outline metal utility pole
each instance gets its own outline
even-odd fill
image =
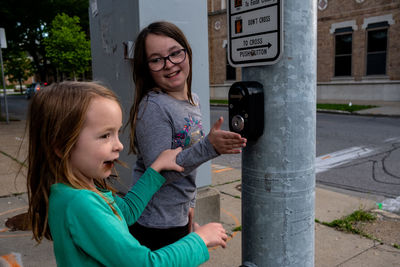
[[[242,81],[257,81],[264,86],[264,133],[258,140],[249,142],[243,153],[242,160],[242,258],[243,266],[314,266],[315,172],[314,168],[316,137],[316,30],[317,1],[311,0],[303,1],[285,0],[283,6],[283,20],[284,44],[281,59],[275,64],[267,66],[244,67],[242,73]]]
[[[5,82],[5,78],[3,64],[2,51],[1,49],[3,48],[7,48],[4,28],[0,28],[0,62],[1,66],[2,78],[2,82],[4,94],[4,99],[6,115],[6,119],[7,125],[9,122],[8,104],[7,101],[7,95]],[[1,111],[0,109],[0,113],[1,115]]]

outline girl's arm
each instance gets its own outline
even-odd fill
[[[101,197],[94,193],[82,190],[78,196],[70,201],[67,210],[67,220],[68,230],[75,246],[77,250],[85,252],[83,253],[72,254],[77,258],[71,259],[71,254],[63,252],[61,257],[69,257],[68,262],[74,262],[78,265],[83,265],[90,262],[99,262],[103,265],[108,266],[132,266],[132,264],[139,266],[197,266],[209,259],[207,247],[220,246],[225,247],[227,238],[226,232],[220,223],[211,223],[200,227],[196,226],[195,232],[188,235],[178,241],[177,242],[153,252],[143,246],[130,234],[124,217],[118,218],[111,210]],[[154,193],[164,180],[160,175],[154,173],[149,177],[142,177],[140,180],[146,190],[137,192],[139,199],[143,198],[146,199]],[[173,162],[166,160],[167,164],[161,163],[161,168],[172,165],[173,169],[177,168]],[[167,159],[177,151],[168,154]],[[165,151],[159,158],[166,155]]]
[[[89,265],[95,262],[105,266],[180,266],[184,267],[189,266],[197,266],[208,260],[209,256],[207,248],[207,245],[225,245],[226,238],[223,233],[214,226],[212,230],[208,229],[203,229],[207,232],[192,233],[175,243],[159,250],[153,252],[146,247],[141,245],[130,233],[123,217],[121,219],[115,216],[107,204],[96,194],[90,192],[89,195],[81,195],[75,202],[71,203],[67,210],[68,214],[65,224],[69,226],[68,230],[76,251],[81,251],[81,253],[60,253],[57,260],[72,262],[77,266]],[[63,259],[63,257],[68,257],[68,259]]]
[[[165,182],[165,178],[158,173],[163,170],[173,170],[179,172],[184,170],[182,167],[176,164],[176,155],[181,152],[183,148],[178,148],[176,149],[163,151],[157,158],[153,164],[146,171],[138,181],[122,199],[116,196],[115,200],[126,220],[128,225],[132,225],[138,219],[153,195],[161,186]]]
[[[143,109],[140,113],[140,119],[138,119],[136,129],[136,135],[138,146],[145,168],[149,167],[161,152],[172,147],[173,123],[171,120],[155,102],[148,101]],[[162,173],[167,180],[180,178],[186,176],[203,163],[218,156],[218,152],[227,153],[233,149],[236,151],[238,147],[242,147],[245,142],[238,134],[219,130],[222,123],[222,119],[213,126],[209,135],[202,139],[198,142],[187,148],[178,154],[176,162],[181,166],[185,168],[185,171],[180,173],[168,171]],[[223,149],[218,145],[222,144],[221,140],[225,141]],[[232,145],[232,140],[234,141]]]
[[[175,171],[180,172],[184,171],[184,168],[180,166],[176,163],[176,158],[178,154],[182,151],[182,147],[179,147],[175,149],[169,149],[162,152],[153,163],[150,167],[154,169],[155,171],[160,172],[164,170],[171,170]]]

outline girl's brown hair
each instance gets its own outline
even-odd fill
[[[28,168],[27,182],[29,202],[29,208],[28,212],[35,241],[40,242],[43,238],[52,239],[48,223],[48,219],[50,188],[54,183],[63,183],[78,189],[87,189],[98,193],[110,206],[118,217],[119,216],[107,199],[95,189],[91,189],[90,185],[86,182],[77,178],[73,173],[69,161],[71,151],[77,140],[85,121],[87,109],[92,99],[96,97],[104,97],[115,101],[119,104],[118,98],[112,91],[99,84],[92,82],[61,82],[44,88],[34,95],[30,104],[27,125],[29,133]],[[104,181],[96,181],[96,185],[109,190]]]
[[[139,104],[146,94],[157,86],[151,75],[148,65],[145,42],[148,35],[153,34],[169,37],[178,42],[186,51],[189,61],[189,67],[190,65],[189,74],[187,80],[188,96],[189,102],[194,105],[195,104],[193,100],[191,91],[192,73],[192,50],[183,32],[175,25],[169,22],[161,21],[152,23],[143,29],[141,31],[137,37],[135,43],[133,70],[133,80],[135,84],[135,96],[134,103],[130,111],[130,117],[129,121],[130,125],[130,140],[129,153],[136,153],[135,131]]]

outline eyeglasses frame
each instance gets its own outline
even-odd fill
[[[184,48],[180,49],[179,49],[164,57],[160,56],[159,59],[163,59],[163,63],[164,61],[162,68],[158,69],[160,70],[155,70],[151,69],[149,63],[150,63],[148,59],[147,61],[148,66],[150,70],[150,71],[157,72],[158,72],[164,69],[166,65],[166,60],[168,59],[172,64],[176,65],[181,63],[186,59],[187,53],[186,49]],[[184,52],[184,56],[183,60],[177,63],[173,62],[170,57],[172,53],[174,53],[178,51],[182,51]]]

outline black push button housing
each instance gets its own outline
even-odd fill
[[[263,134],[264,126],[264,98],[263,87],[259,82],[253,81],[245,81],[241,82],[235,82],[230,88],[228,97],[229,111],[229,130],[240,134],[244,137],[250,140],[256,140]]]

